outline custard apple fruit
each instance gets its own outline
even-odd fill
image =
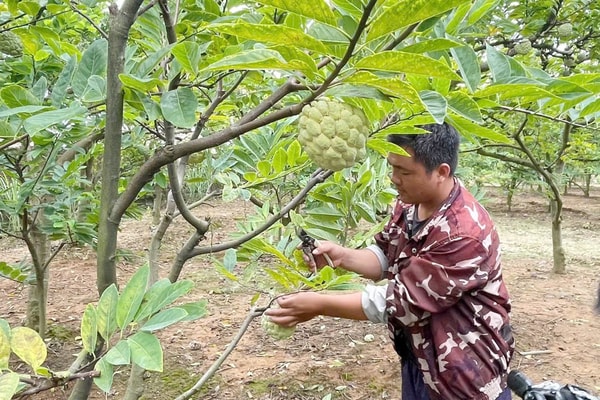
[[[573,25],[569,23],[565,23],[558,26],[557,30],[560,37],[568,37],[572,35],[573,31]]]
[[[304,106],[300,115],[298,124],[299,130],[298,140],[301,145],[313,162],[322,168],[336,171],[349,167],[362,160],[366,155],[366,142],[370,130],[367,118],[361,110],[348,104],[328,99],[323,99]]]
[[[268,335],[274,339],[278,340],[282,340],[290,338],[294,333],[297,327],[283,327],[271,321],[271,319],[264,313],[261,318],[261,326]]]
[[[3,53],[12,57],[21,57],[23,54],[23,45],[21,40],[19,36],[14,33],[10,31],[5,31],[0,33],[0,53]]]
[[[525,55],[529,53],[532,49],[532,43],[528,40],[526,40],[515,44],[514,49],[517,54]]]

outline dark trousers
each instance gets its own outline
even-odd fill
[[[409,361],[402,361],[402,400],[430,400],[427,389],[424,383],[423,376],[416,363]],[[498,398],[497,400],[511,400],[511,391],[507,387]]]

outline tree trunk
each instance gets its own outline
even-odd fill
[[[37,331],[42,338],[45,338],[47,327],[47,298],[49,273],[45,262],[49,259],[50,250],[48,237],[44,234],[35,226],[34,226],[27,241],[34,268],[35,278],[35,285],[31,285],[29,288],[27,312],[27,326]]]
[[[161,220],[161,210],[164,194],[164,190],[157,184],[154,189],[154,197],[152,215],[152,220],[153,220],[152,224],[155,226],[159,225]]]
[[[137,400],[143,396],[144,390],[144,379],[145,369],[140,367],[136,364],[132,364],[130,371],[130,375],[128,381],[126,392],[122,400]]]
[[[115,2],[109,6],[110,24],[108,44],[106,118],[102,172],[102,180],[100,214],[98,233],[97,264],[97,289],[100,294],[113,283],[117,284],[116,267],[116,255],[118,228],[120,223],[120,217],[111,216],[111,211],[118,197],[118,184],[120,175],[124,96],[119,75],[124,71],[125,52],[129,31],[135,20],[143,0],[125,0],[119,10]],[[77,381],[69,400],[84,400],[88,398],[91,388],[92,378]]]
[[[552,235],[553,257],[553,273],[562,274],[566,273],[566,259],[563,245],[562,244],[562,230],[561,226],[562,218],[562,202],[553,200],[551,203],[552,207]]]
[[[590,196],[591,176],[593,176],[589,173],[585,173],[584,176],[584,184],[583,188],[584,196],[585,198],[589,198]]]

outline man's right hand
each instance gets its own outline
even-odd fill
[[[325,266],[329,265],[333,267],[343,267],[342,262],[346,249],[342,246],[333,242],[327,241],[315,241],[315,248],[312,252],[312,259],[305,254],[303,256],[305,261],[313,270],[322,268]]]

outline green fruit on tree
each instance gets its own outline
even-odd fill
[[[3,53],[12,57],[21,57],[23,54],[23,45],[21,40],[19,36],[14,33],[10,31],[5,31],[0,33],[0,53]]]
[[[313,162],[322,168],[337,171],[352,166],[363,159],[366,154],[366,142],[370,130],[368,121],[362,110],[345,103],[329,99],[320,99],[303,107],[298,124],[299,129],[298,140],[301,145]]]
[[[573,31],[573,25],[569,23],[565,23],[558,26],[557,30],[560,37],[568,37],[572,35]]]
[[[278,340],[282,340],[290,338],[294,333],[297,327],[284,327],[272,322],[270,318],[264,313],[261,318],[261,326],[268,335],[274,339]]]
[[[516,44],[515,43],[514,49],[517,54],[524,55],[528,54],[532,49],[532,45],[531,41],[527,40],[525,40]]]

